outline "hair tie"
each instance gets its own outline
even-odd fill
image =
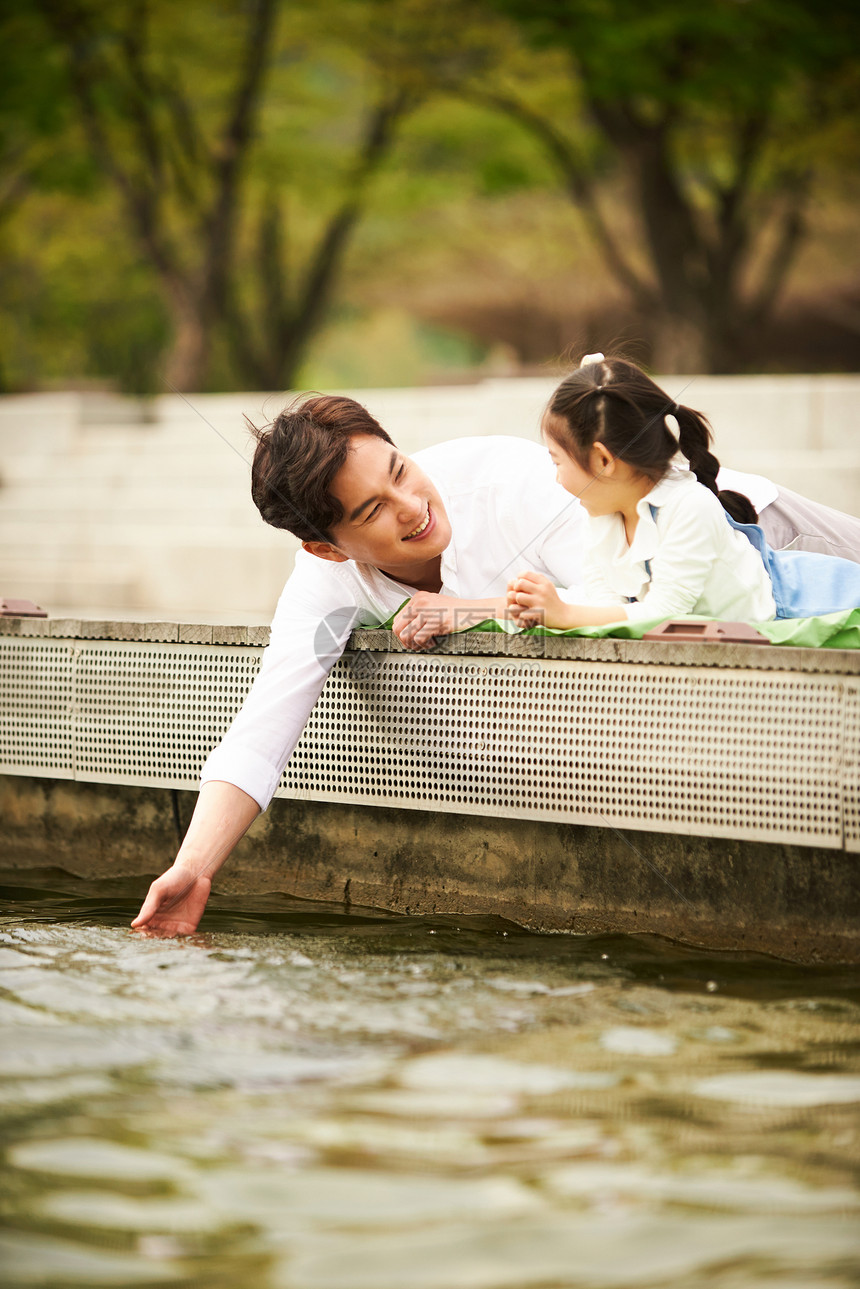
[[[596,390],[600,392],[602,392],[604,388],[603,384],[600,384],[596,386]]]

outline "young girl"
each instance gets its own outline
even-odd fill
[[[508,585],[508,611],[520,626],[544,625],[563,629],[624,621],[654,621],[692,614],[720,620],[758,622],[781,616],[805,616],[860,604],[860,566],[827,556],[779,552],[790,565],[789,580],[796,583],[798,569],[828,582],[823,604],[803,612],[787,611],[781,601],[783,573],[773,567],[773,552],[764,544],[752,503],[741,494],[717,491],[719,463],[710,451],[711,430],[703,415],[675,402],[631,362],[591,355],[559,385],[544,414],[542,430],[561,485],[581,502],[589,516],[590,543],[586,562],[587,604],[568,604],[546,577],[533,573],[521,574]],[[834,593],[830,584],[842,565],[853,571]],[[689,461],[689,471],[671,465],[678,451]]]

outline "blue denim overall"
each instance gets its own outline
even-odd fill
[[[768,543],[761,526],[739,523],[726,513],[726,519],[732,527],[744,534],[759,553],[771,580],[777,619],[808,618],[860,607],[860,564],[839,557],[809,552],[773,549]]]

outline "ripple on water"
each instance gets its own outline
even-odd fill
[[[858,1278],[858,991],[844,970],[801,969],[740,955],[710,955],[647,937],[535,937],[501,921],[378,917],[258,901],[252,911],[216,906],[207,931],[185,941],[144,940],[125,929],[134,905],[47,895],[41,921],[38,892],[9,899],[0,940],[0,1131],[6,1151],[8,1233],[0,1250],[11,1285],[170,1284],[223,1289],[543,1289],[547,1286],[749,1289],[848,1285]]]
[[[694,1095],[756,1108],[807,1107],[855,1103],[860,1101],[860,1077],[847,1075],[807,1074],[791,1071],[771,1071],[742,1072],[719,1075],[694,1083],[691,1089]]]
[[[57,1239],[42,1233],[31,1235],[0,1232],[0,1263],[8,1286],[37,1286],[55,1285],[106,1286],[171,1283],[179,1279],[181,1274],[178,1268],[147,1261],[134,1254],[107,1252],[83,1245],[79,1241]]]
[[[582,1072],[473,1054],[439,1053],[411,1060],[401,1066],[397,1079],[405,1087],[422,1090],[452,1088],[458,1091],[489,1088],[496,1092],[540,1095],[572,1088],[607,1088],[619,1080],[614,1072]]]
[[[856,1226],[850,1221],[818,1216],[804,1221],[760,1216],[715,1220],[691,1214],[667,1214],[618,1211],[605,1214],[567,1215],[563,1221],[550,1216],[447,1225],[443,1240],[437,1231],[418,1230],[375,1237],[366,1233],[303,1240],[290,1258],[283,1261],[273,1281],[280,1289],[403,1289],[449,1289],[453,1285],[467,1285],[472,1289],[503,1289],[551,1284],[598,1287],[698,1283],[694,1278],[735,1262],[756,1266],[760,1283],[766,1283],[769,1266],[788,1266],[807,1273],[822,1264],[821,1250],[826,1249],[826,1265],[838,1271],[840,1261],[857,1256]]]
[[[678,1041],[672,1034],[659,1032],[642,1027],[616,1026],[602,1033],[599,1040],[601,1047],[607,1051],[620,1054],[650,1056],[666,1056],[674,1054],[677,1049]]]
[[[9,1150],[9,1161],[16,1167],[55,1175],[128,1182],[181,1181],[189,1176],[189,1168],[181,1159],[158,1152],[152,1148],[135,1148],[102,1139],[76,1136],[72,1138],[23,1142]]]

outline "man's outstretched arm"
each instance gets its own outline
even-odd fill
[[[258,803],[241,789],[227,782],[212,780],[202,785],[190,825],[172,867],[153,882],[139,913],[130,925],[135,929],[169,935],[189,934],[196,930],[208,899],[212,880],[260,811]]]

